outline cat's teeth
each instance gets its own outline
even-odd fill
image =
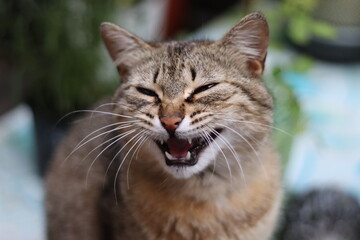
[[[165,152],[166,157],[170,160],[173,160],[175,158],[173,157],[172,156],[172,155],[166,151]],[[191,156],[191,153],[188,151],[186,156],[185,157],[186,160],[190,160]]]
[[[163,145],[164,141],[162,140],[160,140],[160,144]]]
[[[165,153],[166,157],[170,160],[174,158],[170,155],[172,154],[169,154],[166,150]]]
[[[192,139],[188,138],[188,143],[191,144],[192,144]]]

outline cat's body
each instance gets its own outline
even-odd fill
[[[74,239],[189,240],[241,240],[268,240],[275,225],[281,198],[281,191],[278,161],[269,137],[272,114],[272,99],[260,79],[265,60],[268,32],[266,21],[260,14],[252,14],[245,18],[218,42],[175,42],[148,44],[112,24],[103,24],[102,31],[104,41],[122,76],[123,82],[114,97],[112,103],[99,108],[90,119],[82,121],[73,127],[57,153],[47,179],[47,207],[50,239]]]

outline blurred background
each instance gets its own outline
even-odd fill
[[[71,122],[80,115],[74,114],[58,122],[64,115],[75,110],[86,109],[104,96],[111,95],[120,82],[115,68],[100,41],[99,26],[102,21],[114,22],[146,40],[189,39],[218,39],[246,14],[255,10],[263,12],[270,24],[271,38],[264,79],[276,100],[275,120],[276,128],[273,135],[283,163],[286,212],[278,234],[277,239],[317,239],[312,231],[323,228],[325,233],[336,232],[348,239],[360,239],[359,201],[360,195],[360,0],[352,0],[155,0],[0,0],[0,240],[45,239],[45,223],[43,203],[43,179],[50,156]],[[317,210],[316,216],[302,213],[309,207]],[[290,222],[302,222],[294,227]],[[315,219],[331,219],[324,222]]]

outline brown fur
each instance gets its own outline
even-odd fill
[[[116,92],[111,103],[96,109],[107,113],[100,115],[95,112],[91,119],[82,120],[72,128],[57,152],[47,178],[47,210],[49,239],[69,240],[74,239],[98,240],[102,239],[163,240],[236,240],[264,240],[269,239],[275,225],[281,198],[281,189],[277,155],[273,150],[269,135],[272,116],[272,99],[260,79],[264,66],[268,37],[268,29],[266,21],[259,13],[253,13],[244,18],[218,42],[183,42],[147,43],[117,26],[107,23],[102,25],[101,30],[104,41],[122,77],[122,84]],[[215,139],[199,153],[192,151],[190,156],[198,159],[194,166],[179,167],[165,164],[165,154],[157,145],[171,138],[172,134],[178,139],[196,139],[204,134]],[[160,122],[164,120],[181,119],[175,132],[168,134]],[[138,121],[121,129],[110,126],[83,140],[89,133],[108,125],[118,122],[120,127],[132,120]],[[120,134],[124,135],[121,141],[110,146],[112,138]],[[211,129],[220,129],[220,136],[211,135]],[[74,149],[81,140],[84,146]],[[85,142],[97,134],[101,136]]]

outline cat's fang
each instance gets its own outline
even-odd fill
[[[166,150],[165,153],[166,157],[170,160],[173,158],[170,153],[169,154]]]
[[[188,138],[188,142],[191,146],[192,142],[192,139]]]
[[[191,154],[188,150],[186,157],[186,160],[190,160],[191,156]]]

